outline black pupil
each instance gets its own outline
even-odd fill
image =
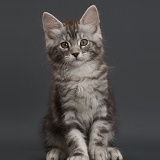
[[[63,48],[67,48],[68,46],[69,45],[65,42],[63,42],[62,45]]]
[[[87,39],[86,41],[85,39],[81,41],[81,45],[86,45],[87,43]]]

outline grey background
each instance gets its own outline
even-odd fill
[[[126,160],[159,159],[160,143],[160,116],[160,98],[159,94],[160,90],[160,74],[159,76],[160,65],[160,3],[153,1],[134,1],[128,0],[124,1],[94,0],[47,0],[49,1],[39,0],[28,1],[20,0],[4,0],[0,2],[0,64],[0,113],[0,155],[2,160],[43,160],[45,156],[43,150],[40,137],[40,133],[41,121],[47,110],[47,106],[51,82],[49,69],[45,55],[45,44],[41,21],[42,12],[47,11],[53,14],[60,20],[64,21],[70,18],[80,19],[85,10],[92,4],[96,4],[100,13],[101,25],[104,41],[106,60],[111,67],[110,74],[110,83],[113,89],[117,106],[119,130],[116,143],[121,150]]]

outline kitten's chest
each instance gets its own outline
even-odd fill
[[[76,90],[75,94],[80,98],[85,98],[87,99],[94,98],[96,95],[94,91],[95,89],[98,85],[97,83],[98,83],[97,81],[89,80],[90,79],[86,79],[82,81],[81,81],[76,84],[75,85]]]
[[[97,82],[89,80],[85,80],[75,85],[75,100],[74,98],[75,105],[78,111],[77,116],[80,121],[85,125],[87,126],[91,123],[92,123],[95,113],[96,115],[97,110],[100,105],[102,97],[95,91],[96,87],[98,86]]]
[[[101,105],[104,98],[104,95],[100,92],[103,90],[107,87],[107,79],[105,78],[99,78],[99,74],[102,70],[96,70],[95,64],[91,65],[83,66],[82,68],[76,69],[71,72],[67,74],[69,81],[62,86],[62,92],[66,93],[68,94],[64,94],[64,104],[67,100],[67,105],[69,106],[73,106],[75,107],[77,111],[76,116],[81,123],[88,127],[91,122],[92,124],[95,115]]]

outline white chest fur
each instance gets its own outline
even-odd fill
[[[74,105],[78,112],[77,114],[77,118],[87,127],[89,124],[89,123],[93,121],[94,116],[96,113],[102,101],[102,97],[99,92],[96,92],[96,90],[100,84],[102,84],[101,80],[94,78],[92,80],[92,77],[96,77],[100,72],[101,71],[97,69],[97,65],[94,63],[90,62],[90,63],[85,64],[82,66],[74,69],[68,73],[68,78],[72,79],[71,80],[66,86],[66,89],[69,90],[73,91],[72,94],[68,95],[69,96],[73,97],[75,98],[71,100],[71,104],[72,106]]]
[[[75,93],[75,98],[74,100],[75,106],[78,112],[77,114],[77,118],[87,127],[89,124],[89,123],[93,121],[94,116],[97,111],[98,107],[100,106],[101,98],[99,94],[94,90],[97,86],[98,85],[97,80],[83,79],[84,80],[77,82],[79,83],[72,84],[72,88],[76,89],[75,90],[74,95]]]

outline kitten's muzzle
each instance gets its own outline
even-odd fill
[[[72,53],[72,54],[76,59],[78,57],[79,53],[77,51],[76,53]]]

